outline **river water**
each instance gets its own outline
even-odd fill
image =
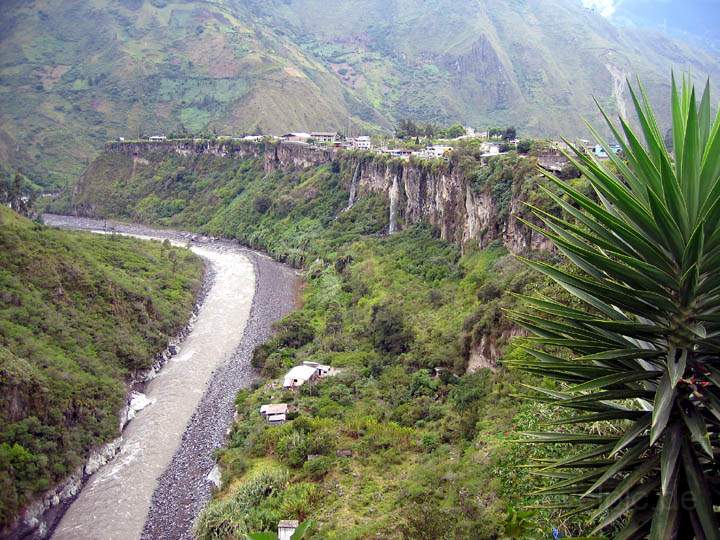
[[[63,517],[51,538],[57,540],[128,540],[140,538],[159,478],[171,461],[187,425],[198,405],[214,372],[233,356],[243,337],[243,331],[250,315],[255,287],[255,277],[252,261],[238,250],[222,245],[197,245],[191,249],[212,266],[214,280],[200,309],[194,326],[177,353],[145,388],[145,393],[152,403],[130,422],[123,433],[123,443],[117,456],[92,476]]]

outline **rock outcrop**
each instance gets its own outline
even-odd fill
[[[471,243],[483,248],[495,241],[500,241],[510,250],[515,253],[531,250],[549,250],[550,246],[546,239],[522,223],[518,218],[522,209],[522,202],[515,197],[511,198],[506,218],[501,216],[496,202],[488,192],[476,192],[466,177],[457,169],[448,164],[433,168],[424,163],[389,161],[380,159],[372,160],[350,157],[349,169],[354,171],[351,182],[349,207],[367,193],[379,193],[388,197],[390,234],[409,225],[426,222],[437,229],[442,239],[462,246]]]
[[[122,174],[132,176],[136,167],[152,166],[165,156],[172,155],[190,159],[204,156],[232,160],[259,159],[266,174],[277,171],[288,172],[329,164],[343,171],[343,181],[349,193],[347,209],[353,207],[362,197],[372,193],[386,196],[388,203],[389,233],[397,232],[410,225],[426,222],[437,229],[441,238],[462,246],[474,244],[482,248],[498,240],[515,253],[530,250],[547,250],[549,246],[545,239],[523,224],[517,217],[522,216],[523,204],[514,193],[501,211],[497,202],[487,190],[477,190],[456,164],[449,162],[414,160],[404,161],[379,154],[363,153],[291,142],[253,142],[226,140],[180,140],[159,142],[120,142],[107,144],[105,155],[120,154],[125,158],[117,164],[116,170],[124,169]],[[75,211],[82,215],[95,216],[92,196],[81,198],[84,202],[75,205]],[[84,177],[78,184],[77,190],[92,190],[92,179],[86,181]],[[561,166],[562,157],[552,156],[545,161],[552,161],[552,166]]]

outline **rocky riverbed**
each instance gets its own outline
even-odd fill
[[[209,260],[216,273],[215,282],[200,312],[193,332],[202,334],[195,340],[190,335],[171,364],[161,372],[147,393],[151,402],[131,423],[118,457],[95,474],[62,520],[52,538],[96,538],[191,539],[193,521],[211,496],[215,474],[213,452],[222,446],[233,418],[235,394],[256,380],[250,361],[253,349],[270,336],[273,323],[292,309],[299,279],[296,271],[261,254],[241,247],[235,242],[206,238],[176,231],[156,230],[136,225],[61,216],[45,216],[47,224],[66,228],[111,231],[119,233],[189,243],[195,252]],[[191,372],[173,371],[176,363],[197,363]],[[214,311],[216,318],[203,323],[203,309]],[[238,280],[251,281],[251,291],[238,288]],[[121,499],[108,508],[108,497]],[[163,414],[163,397],[170,400]],[[223,327],[213,329],[213,321]],[[189,419],[182,416],[190,408]],[[231,344],[230,354],[224,353]],[[170,396],[162,396],[169,389]]]

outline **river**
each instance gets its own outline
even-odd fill
[[[252,349],[270,335],[272,323],[292,308],[297,276],[291,269],[231,242],[211,243],[193,243],[191,249],[211,266],[212,282],[192,328],[176,354],[143,390],[151,404],[137,414],[124,430],[121,448],[115,458],[91,476],[54,531],[52,538],[56,540],[125,540],[143,538],[191,538],[192,521],[210,496],[211,484],[207,477],[213,467],[212,452],[221,445],[232,419],[235,393],[255,380],[249,364]],[[186,242],[185,235],[172,231],[157,231],[139,226],[115,223],[111,226],[119,232],[136,236]],[[46,223],[67,228],[104,229],[106,222],[46,215]]]

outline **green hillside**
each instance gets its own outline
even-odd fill
[[[237,130],[277,132],[289,129],[337,129],[346,124],[351,110],[357,117],[355,121],[383,124],[384,120],[352,97],[335,76],[321,64],[304,53],[288,38],[257,22],[252,14],[238,2],[219,3],[190,1],[96,0],[89,2],[58,2],[39,0],[31,2],[3,2],[0,6],[0,105],[0,154],[14,158],[18,144],[30,156],[30,162],[15,158],[13,164],[54,180],[75,179],[107,139],[145,134],[216,129],[220,133]]]
[[[503,369],[466,372],[471,360],[485,346],[519,359],[523,350],[508,345],[512,326],[504,311],[518,306],[515,294],[539,290],[554,297],[563,293],[523,267],[499,242],[481,251],[466,245],[466,251],[436,238],[431,228],[421,224],[387,237],[389,200],[381,195],[363,195],[351,210],[345,212],[354,168],[349,160],[298,170],[264,172],[262,158],[239,160],[204,154],[182,157],[173,152],[147,152],[145,165],[133,167],[133,154],[108,150],[93,163],[80,183],[74,202],[83,213],[189,228],[232,238],[305,268],[307,279],[300,308],[278,325],[276,337],[256,351],[253,362],[269,383],[238,396],[238,421],[220,457],[224,486],[198,522],[200,539],[239,538],[248,530],[274,529],[279,519],[317,519],[322,527],[312,538],[344,539],[385,538],[491,538],[502,534],[519,517],[518,506],[531,503],[530,488],[543,482],[514,467],[540,455],[538,450],[508,443],[512,430],[533,430],[552,413],[514,397],[528,379]],[[533,167],[515,169],[516,156],[501,157],[475,179],[495,199],[508,201],[511,193],[535,191],[536,179]],[[342,375],[296,393],[281,392],[269,382],[304,360],[320,361],[344,370]],[[261,404],[286,402],[294,406],[293,420],[280,427],[269,427],[257,412]],[[540,512],[524,523],[530,532],[541,534],[552,525],[553,514]],[[552,206],[533,192],[537,205]],[[565,530],[575,530],[576,521],[568,520]],[[551,259],[547,253],[530,256]]]
[[[401,117],[440,122],[458,121],[479,126],[515,124],[528,134],[583,134],[580,116],[594,116],[593,94],[612,111],[628,103],[619,83],[627,76],[641,75],[654,101],[666,95],[669,68],[690,69],[694,75],[719,74],[717,58],[657,34],[618,28],[580,6],[578,0],[518,0],[511,2],[464,0],[432,0],[420,3],[407,0],[345,0],[332,5],[314,0],[253,1],[105,0],[58,2],[46,0],[0,2],[0,160],[46,185],[72,183],[109,138],[157,133],[213,131],[226,132],[343,129],[350,123],[357,129],[388,129]]]
[[[29,498],[68,476],[85,458],[92,447],[117,437],[120,411],[127,390],[124,384],[133,371],[149,367],[157,354],[188,320],[200,283],[202,264],[198,258],[186,251],[118,236],[104,237],[87,233],[68,233],[32,223],[0,205],[0,527],[8,523]]]
[[[671,40],[661,34],[616,27],[575,0],[521,0],[510,2],[463,0],[432,0],[419,3],[411,0],[347,0],[328,10],[322,0],[292,0],[267,4],[263,12],[274,21],[279,20],[289,25],[303,48],[326,62],[347,84],[387,116],[423,118],[449,123],[456,120],[478,126],[515,124],[531,134],[576,135],[585,132],[580,117],[597,118],[593,95],[611,111],[622,110],[631,103],[623,91],[625,78],[639,76],[647,86],[652,99],[662,102],[670,94],[667,84],[669,69],[688,70],[698,76],[718,72],[720,65],[715,56]]]

